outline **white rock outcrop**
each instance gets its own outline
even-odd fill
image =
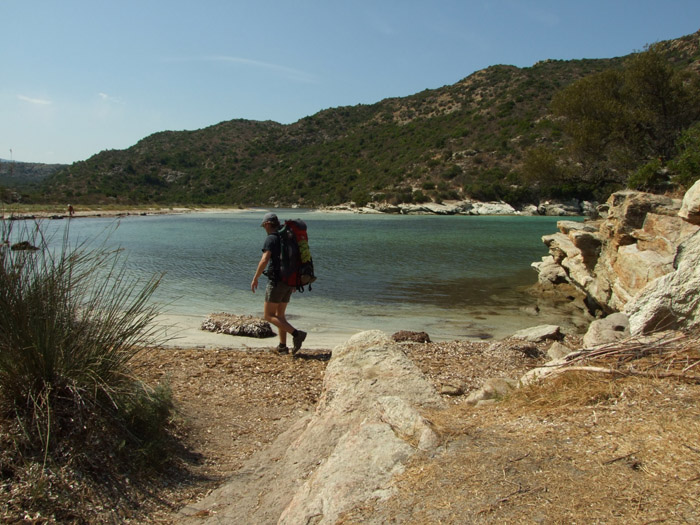
[[[680,217],[681,201],[664,196],[631,191],[621,191],[612,195],[605,205],[606,219],[578,223],[567,220],[558,222],[559,232],[542,237],[549,250],[549,255],[532,266],[538,271],[540,284],[567,282],[575,286],[587,296],[589,305],[595,305],[604,315],[619,311],[650,283],[674,270],[673,262],[679,245],[700,229],[698,225],[692,224]]]
[[[681,244],[673,265],[676,270],[660,278],[646,287],[625,307],[624,312],[629,317],[630,329],[633,335],[652,333],[656,331],[684,328],[693,329],[700,326],[700,231]]]
[[[700,225],[700,179],[694,183],[694,184],[686,193],[683,199],[680,211],[679,212],[679,216],[690,223]]]
[[[609,315],[602,319],[596,320],[591,323],[587,332],[583,338],[583,344],[585,348],[591,348],[608,344],[623,340],[630,336],[630,324],[626,315],[620,312]]]
[[[560,232],[542,237],[551,254],[531,266],[537,270],[540,285],[572,284],[586,295],[588,306],[595,305],[600,313],[624,312],[629,319],[629,333],[615,317],[592,324],[584,342],[588,346],[603,344],[605,339],[617,340],[628,335],[648,334],[660,330],[694,328],[700,325],[700,202],[700,180],[688,190],[682,201],[663,196],[631,191],[624,191],[613,194],[605,205],[605,219],[580,223],[561,221],[557,224]],[[605,324],[611,322],[615,325],[612,329]]]
[[[214,524],[227,523],[284,524],[334,524],[343,512],[371,498],[386,498],[392,493],[391,478],[403,470],[405,463],[416,454],[431,454],[439,448],[440,439],[420,413],[421,408],[442,406],[442,399],[423,375],[401,350],[400,346],[379,330],[359,333],[333,350],[333,356],[327,367],[321,396],[314,413],[302,418],[262,453],[265,457],[255,457],[225,485],[201,501],[182,510],[180,523]]]

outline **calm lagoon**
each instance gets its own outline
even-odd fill
[[[308,223],[310,244],[318,280],[311,291],[294,294],[289,310],[291,322],[310,332],[309,341],[338,342],[363,329],[381,329],[390,334],[401,329],[428,332],[433,340],[499,338],[525,327],[550,321],[526,313],[523,307],[535,302],[524,290],[536,282],[536,273],[529,265],[548,253],[540,237],[555,232],[557,217],[488,216],[420,216],[364,215],[295,210],[275,210],[281,219],[300,218]],[[154,297],[171,319],[178,319],[192,335],[207,314],[215,312],[262,315],[263,292],[251,293],[250,287],[265,235],[260,223],[265,211],[223,212],[79,219],[49,222],[50,229],[61,231],[68,225],[72,240],[98,239],[126,251],[129,273],[144,279],[163,272],[163,280]],[[235,346],[241,338],[220,336],[224,345]]]

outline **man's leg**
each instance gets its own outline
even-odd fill
[[[277,303],[277,311],[276,309],[277,318],[281,320],[292,328],[291,333],[295,329],[290,325],[286,319],[286,310],[288,303]],[[287,336],[288,331],[280,330],[279,333],[280,344],[286,346]]]
[[[264,302],[264,318],[269,322],[278,328],[279,338],[281,344],[286,344],[287,333],[291,333],[295,331],[294,327],[287,322],[285,315],[287,303],[280,303]]]

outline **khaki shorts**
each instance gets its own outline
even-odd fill
[[[294,288],[283,282],[274,283],[269,281],[266,288],[265,295],[265,302],[274,303],[287,303],[290,301],[291,295],[294,290]]]

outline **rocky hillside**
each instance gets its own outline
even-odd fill
[[[278,204],[322,205],[385,199],[403,202],[452,198],[467,191],[489,200],[507,189],[506,178],[522,161],[524,149],[538,142],[553,140],[551,123],[544,118],[552,96],[559,88],[583,76],[615,65],[615,60],[549,61],[524,69],[508,66],[493,66],[452,85],[403,98],[388,99],[375,104],[325,110],[290,125],[267,122],[233,120],[195,131],[156,133],[124,151],[106,151],[64,170],[51,180],[45,196],[61,195],[75,202],[162,202],[257,205]]]
[[[46,164],[40,163],[18,162],[0,159],[0,202],[17,202],[22,200],[21,194],[29,192],[36,191],[42,181],[51,175],[66,167],[66,165],[60,164]]]
[[[534,146],[551,145],[561,149],[566,141],[557,122],[549,113],[550,102],[558,91],[585,76],[622,66],[625,57],[599,60],[542,61],[527,69],[499,64],[477,72],[452,85],[424,91],[408,97],[387,99],[375,104],[328,109],[289,125],[233,119],[196,131],[166,131],[149,136],[126,150],[105,151],[60,171],[46,182],[37,200],[63,202],[141,204],[294,205],[309,206],[332,205],[352,201],[361,206],[370,201],[397,203],[419,203],[469,197],[481,201],[502,200],[514,204],[525,202],[536,203],[540,197],[574,197],[600,200],[598,185],[580,185],[559,181],[553,187],[539,188],[523,176],[524,157]],[[662,44],[663,54],[676,68],[687,69],[697,66],[698,46],[697,34]]]

